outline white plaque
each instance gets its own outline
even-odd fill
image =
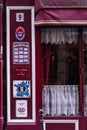
[[[30,44],[27,42],[13,42],[13,64],[30,64]]]
[[[13,83],[13,97],[16,98],[30,98],[30,80],[14,80]]]
[[[16,117],[27,117],[28,116],[27,109],[27,100],[17,100],[16,103]]]
[[[24,13],[16,13],[16,22],[24,22]]]

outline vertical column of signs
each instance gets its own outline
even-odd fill
[[[35,81],[35,78],[33,72],[33,68],[35,73],[35,61],[34,64],[31,57],[33,57],[33,60],[35,60],[34,44],[34,36],[32,35],[34,31],[33,24],[34,26],[34,7],[31,6],[27,7],[22,7],[17,6],[17,7],[12,6],[7,8],[7,12],[10,14],[8,18],[8,13],[7,16],[7,23],[10,24],[7,28],[8,32],[7,33],[7,45],[8,43],[7,50],[7,60],[8,58],[7,65],[7,84],[8,88],[7,97],[9,102],[8,103],[8,122],[35,122],[35,110],[32,108],[35,107],[35,102],[33,97],[35,97],[35,92],[34,87],[35,89],[35,84],[33,84],[33,81]],[[11,73],[13,73],[12,77],[11,74]],[[13,110],[12,107],[15,107]],[[33,54],[32,52],[33,50]],[[10,83],[10,87],[9,85]],[[11,95],[11,99],[10,97]]]
[[[17,40],[17,42],[13,42],[13,64],[18,65],[25,65],[30,64],[30,49],[29,42],[26,42],[22,40],[26,37],[26,31],[24,27],[19,24],[18,25],[18,26],[15,31],[15,36]],[[16,117],[28,117],[28,111],[27,106],[28,108],[27,102],[28,101],[23,99],[26,98],[30,98],[30,80],[26,80],[22,79],[23,80],[14,80],[13,83],[13,97],[16,98],[21,98],[21,100],[16,100]],[[20,12],[21,13],[16,13],[16,22],[19,23],[19,22],[25,24],[24,21],[25,23],[25,14]],[[23,73],[22,71],[22,74],[20,73],[21,76]]]

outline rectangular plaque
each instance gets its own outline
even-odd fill
[[[16,98],[30,98],[30,81],[28,80],[14,80],[13,83],[13,97]]]
[[[29,64],[30,62],[30,50],[29,43],[27,42],[13,42],[13,64]]]
[[[16,117],[27,117],[27,100],[17,100],[16,103]]]

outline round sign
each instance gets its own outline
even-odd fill
[[[17,28],[15,32],[15,35],[18,40],[23,40],[25,36],[25,32],[24,28],[20,26],[20,27]]]

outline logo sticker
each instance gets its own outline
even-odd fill
[[[17,40],[23,40],[25,36],[25,32],[24,28],[20,26],[20,27],[17,28],[15,32],[15,37],[16,35]]]
[[[21,81],[19,80],[17,81],[13,81],[13,96],[14,98],[18,97],[19,98],[24,98],[22,97],[26,98],[29,98],[30,96],[30,81],[26,80]]]

